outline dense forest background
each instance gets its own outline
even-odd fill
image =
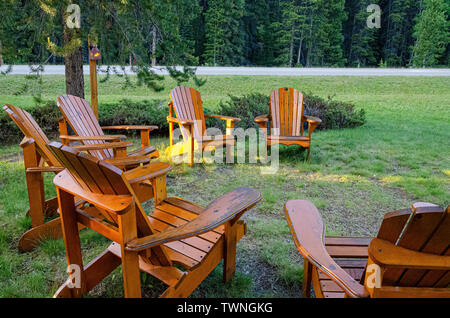
[[[318,66],[341,67],[425,67],[450,65],[450,0],[227,0],[125,1],[126,5],[104,0],[98,1],[95,8],[92,1],[78,1],[81,8],[82,24],[90,35],[94,34],[102,53],[102,64],[124,64],[134,63],[138,57],[160,65],[179,63],[195,66],[280,66],[303,67]],[[50,9],[47,13],[44,0],[37,7],[35,1],[4,0],[0,6],[0,51],[5,64],[50,63],[63,63],[63,53],[53,50],[51,45],[63,45],[63,28],[59,19],[47,19]],[[368,7],[375,4],[381,8],[380,27],[368,27],[367,20],[375,21],[373,9],[368,11]],[[87,62],[87,42],[86,37],[82,43],[84,61]],[[183,60],[170,60],[170,54],[180,56]]]

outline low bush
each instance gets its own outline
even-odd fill
[[[58,131],[58,118],[62,116],[55,102],[51,101],[47,101],[39,105],[37,105],[30,109],[24,109],[29,112],[49,138],[55,136]],[[10,118],[5,111],[2,110],[0,116],[0,133],[2,137],[0,143],[1,144],[7,144],[14,143],[19,141],[23,138],[23,134],[16,125]]]
[[[122,125],[155,125],[160,128],[151,134],[164,135],[168,134],[168,124],[167,120],[168,112],[168,108],[167,101],[159,100],[156,99],[152,100],[132,101],[127,99],[123,99],[118,102],[99,104],[99,117],[101,126]]]

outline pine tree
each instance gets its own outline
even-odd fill
[[[421,1],[413,0],[382,0],[383,15],[382,24],[381,42],[383,47],[383,58],[388,66],[402,66],[407,65],[410,61],[412,56],[411,51],[411,47],[415,41],[412,35],[415,16],[419,13]]]
[[[172,65],[184,65],[197,64],[192,56],[193,44],[182,32],[198,11],[199,4],[197,0],[176,0],[172,1],[160,0],[151,1],[127,0],[107,0],[101,1],[81,0],[77,1],[81,11],[81,28],[71,28],[66,24],[67,9],[73,0],[10,0],[0,2],[0,40],[4,46],[2,52],[5,59],[23,63],[46,63],[50,55],[63,57],[66,67],[66,93],[84,97],[84,79],[82,69],[84,53],[88,40],[97,43],[102,51],[102,58],[105,63],[123,64],[128,63],[131,57],[135,64],[138,84],[144,84],[153,89],[158,90],[162,89],[160,82],[163,78],[150,69],[152,59],[156,57],[158,61],[167,67],[170,75],[179,83],[192,78],[201,84],[196,78],[192,68],[187,67],[182,71],[176,70]],[[156,45],[152,45],[156,35]],[[16,39],[9,34],[15,34]],[[23,32],[13,31],[18,29]]]
[[[379,4],[378,0],[351,0],[346,2],[346,10],[348,14],[348,18],[345,24],[344,30],[345,42],[344,49],[345,53],[344,55],[347,61],[347,65],[352,66],[372,66],[377,65],[379,58],[378,42],[379,29],[375,28],[369,28],[367,25],[367,20],[369,16],[367,9],[370,4]]]
[[[246,0],[245,5],[245,13],[243,18],[244,30],[244,41],[245,43],[243,52],[246,64],[250,64],[265,65],[270,64],[273,58],[270,48],[272,40],[270,32],[270,24],[269,3],[265,0]]]
[[[205,15],[205,50],[203,54],[206,62],[213,65],[241,65],[243,58],[243,48],[244,44],[243,37],[243,23],[242,18],[244,14],[245,0],[230,0],[226,1],[216,0],[208,0],[208,9]]]
[[[446,16],[446,8],[443,0],[423,0],[424,9],[420,15],[417,23],[414,28],[414,36],[416,39],[416,43],[413,50],[413,66],[426,67],[433,66],[439,63],[443,56],[450,39],[449,25]]]

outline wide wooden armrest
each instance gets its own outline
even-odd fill
[[[269,120],[269,115],[267,114],[263,115],[260,115],[256,117],[255,116],[254,122],[257,123],[264,122],[268,122]]]
[[[158,129],[158,126],[152,125],[118,125],[114,126],[105,126],[100,128],[107,130],[109,129],[122,130],[148,130],[150,131]]]
[[[219,115],[209,114],[205,114],[205,118],[206,117],[216,118],[233,122],[240,122],[241,120],[242,119],[234,117],[228,116]]]
[[[181,125],[194,125],[194,121],[193,120],[179,119],[172,117],[168,116],[167,118],[168,122],[173,122],[177,123]]]
[[[105,159],[104,161],[113,165],[118,166],[131,166],[149,163],[150,162],[152,158],[148,156],[132,156],[128,155],[124,157],[117,157]]]
[[[65,139],[71,141],[94,140],[115,141],[123,139],[127,139],[125,135],[106,135],[86,136],[76,136],[60,135],[60,140]]]
[[[369,246],[368,253],[372,261],[382,267],[395,268],[425,269],[432,270],[450,270],[450,256],[439,255],[415,251],[394,245],[393,243],[380,239],[374,237]]]
[[[240,217],[240,215],[252,207],[261,200],[261,194],[256,190],[248,188],[237,188],[212,202],[199,216],[187,223],[175,228],[145,237],[136,239],[131,241],[126,245],[126,249],[132,251],[138,251],[150,248],[155,246],[174,241],[194,236],[211,230],[227,222]]]
[[[133,146],[133,142],[112,142],[108,143],[101,143],[91,144],[76,146],[71,146],[71,147],[80,151],[96,150],[105,149],[125,148]]]
[[[140,166],[133,169],[127,171],[123,173],[129,183],[131,184],[154,178],[168,173],[173,168],[169,164],[165,163],[158,162],[154,163],[151,163],[144,166]]]
[[[311,116],[304,116],[307,122],[308,121],[310,123],[318,123],[318,124],[322,123],[322,120],[320,118]]]
[[[312,265],[316,267],[339,285],[346,293],[349,297],[368,297],[369,295],[363,285],[356,281],[331,258],[324,245],[324,237],[325,229],[319,212],[312,202],[301,200],[291,200],[286,203],[284,208],[289,227],[295,244],[298,250]]]
[[[84,190],[73,178],[70,174],[67,169],[66,169],[61,172],[55,176],[53,180],[54,184],[58,187],[80,199],[84,200],[94,205],[99,208],[118,214],[123,214],[127,212],[134,202],[133,196],[129,195],[110,195],[95,193],[88,191]]]

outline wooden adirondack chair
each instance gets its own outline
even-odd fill
[[[84,144],[83,150],[87,150],[92,155],[100,159],[105,160],[110,163],[121,168],[127,168],[134,167],[142,163],[147,163],[153,158],[157,158],[159,155],[155,147],[150,146],[149,135],[151,131],[158,128],[157,126],[135,126],[127,125],[100,127],[97,119],[92,109],[87,101],[79,97],[70,95],[60,95],[57,100],[57,104],[64,117],[59,120],[60,138],[63,144],[68,145],[73,141],[78,141]],[[141,148],[128,153],[124,147],[115,148],[111,146],[127,137],[123,135],[105,135],[102,129],[131,130],[139,130],[141,134]],[[68,123],[77,136],[68,136]],[[128,146],[133,145],[130,142]]]
[[[189,148],[189,165],[193,167],[194,161],[194,155],[195,143],[201,152],[211,150],[217,147],[226,147],[226,161],[231,163],[232,146],[235,146],[235,140],[232,134],[235,123],[240,122],[239,118],[217,115],[212,115],[204,114],[200,92],[190,87],[179,86],[170,91],[169,114],[167,118],[169,124],[170,142],[171,148],[174,144],[173,125],[175,123],[179,124],[182,134],[184,142],[183,144]],[[206,135],[205,117],[219,118],[226,121],[226,135],[222,135],[210,136]],[[175,109],[175,114],[177,118],[174,117],[173,108]]]
[[[450,297],[450,208],[445,209],[429,203],[415,203],[411,209],[396,210],[385,215],[376,238],[341,237],[325,237],[325,231],[319,212],[310,201],[293,200],[286,203],[285,211],[289,226],[297,249],[304,257],[303,297],[310,297],[311,281],[317,297],[364,297],[397,298]]]
[[[260,129],[265,133],[266,147],[276,144],[291,145],[299,145],[308,149],[307,160],[309,160],[310,156],[311,136],[316,127],[322,122],[320,118],[304,115],[303,98],[303,94],[296,89],[284,87],[273,91],[270,96],[269,107],[269,114],[257,116],[254,120],[260,127]],[[303,122],[308,122],[308,136],[303,136]],[[269,132],[266,131],[269,127]]]
[[[66,169],[57,175],[54,180],[57,190],[68,264],[73,269],[76,264],[80,270],[78,276],[81,280],[77,287],[76,278],[72,277],[56,291],[55,297],[73,297],[88,293],[97,284],[118,266],[122,264],[125,297],[141,297],[140,270],[155,276],[168,286],[161,297],[187,297],[217,265],[224,258],[224,281],[230,280],[234,276],[236,256],[236,244],[246,232],[245,223],[239,219],[243,213],[252,207],[262,198],[257,191],[247,188],[238,188],[217,199],[206,208],[176,197],[168,198],[166,194],[166,174],[171,168],[168,164],[154,163],[124,172],[109,164],[94,157],[58,143],[50,143],[49,148]],[[85,267],[83,266],[79,236],[77,229],[78,224],[84,225],[105,236],[114,242],[110,247]],[[141,205],[140,200],[133,190],[133,184],[143,180],[150,180],[153,185],[155,193],[155,209],[147,216]],[[82,198],[102,213],[101,217],[79,209],[74,206],[74,196]]]
[[[59,162],[47,148],[47,144],[49,140],[42,130],[30,114],[24,110],[12,105],[4,105],[3,108],[23,133],[25,137],[21,144],[23,151],[28,193],[30,209],[27,213],[31,218],[32,228],[23,234],[19,241],[18,246],[19,250],[24,252],[29,251],[36,247],[45,238],[51,238],[56,239],[62,237],[60,222],[60,218],[57,217],[48,222],[44,222],[46,217],[56,217],[58,204],[56,197],[45,200],[45,195],[43,177],[43,173],[48,172],[58,173],[63,170]],[[122,135],[108,136],[115,141],[103,144],[93,144],[88,146],[91,150],[99,149],[103,150],[108,147],[125,151],[127,147],[133,144],[129,142],[117,142],[126,137]],[[149,162],[150,158],[132,157],[130,158],[108,159],[113,164],[117,163],[119,167],[129,168],[134,167],[140,164]],[[151,185],[146,181],[135,186],[135,191],[139,195],[141,202],[146,201],[153,197]],[[79,150],[86,150],[86,146],[74,146]]]
[[[63,170],[58,161],[47,148],[46,144],[49,140],[29,113],[17,107],[7,104],[3,108],[25,136],[20,145],[22,148],[24,161],[29,203],[29,209],[27,213],[31,219],[31,224],[32,228],[23,234],[20,239],[18,245],[19,250],[23,252],[31,250],[37,246],[42,238],[58,238],[62,237],[60,219],[56,218],[48,222],[44,222],[46,217],[54,217],[57,213],[57,197],[45,200],[43,173],[48,172],[57,173]]]

